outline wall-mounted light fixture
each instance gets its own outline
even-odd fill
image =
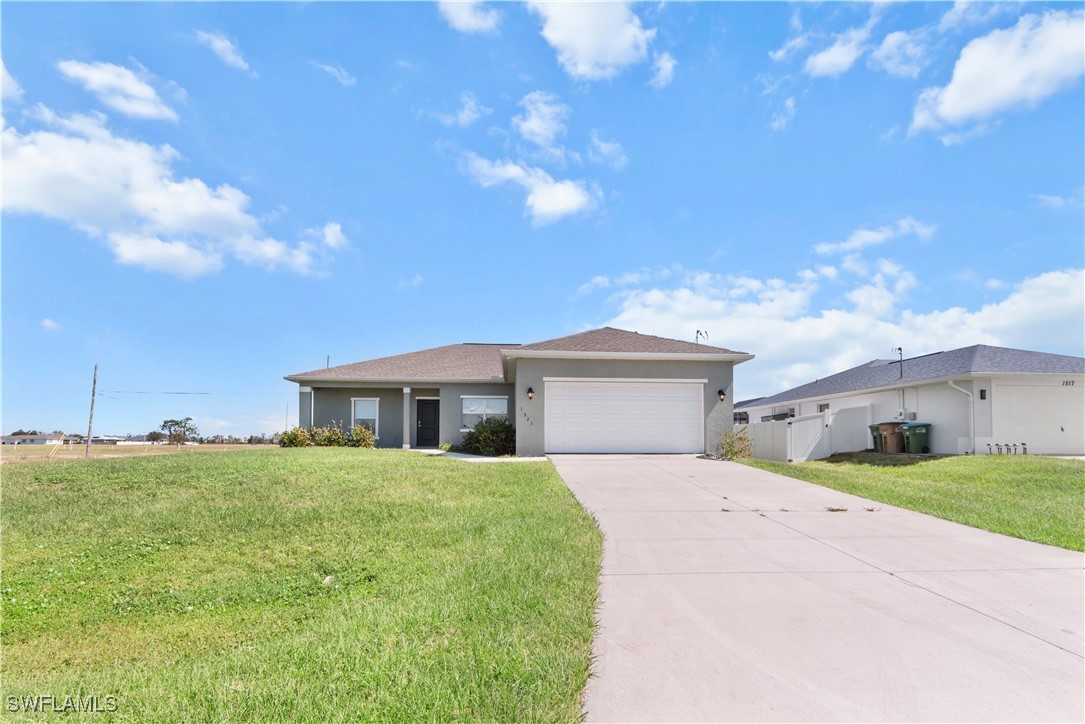
[[[527,388],[527,396],[530,401],[534,398],[534,391],[532,387]]]
[[[719,389],[718,391],[718,395],[720,402],[724,401],[726,393],[723,389]]]

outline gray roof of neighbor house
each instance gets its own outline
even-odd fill
[[[291,381],[348,380],[362,379],[377,380],[445,380],[500,381],[503,377],[501,350],[519,346],[515,345],[465,343],[450,345],[291,375],[284,378]]]
[[[666,338],[608,327],[598,329],[540,342],[518,346],[519,351],[537,351],[651,354],[745,354],[723,348]]]
[[[879,388],[901,386],[929,380],[968,376],[1008,374],[1034,374],[1085,373],[1085,358],[982,345],[967,347],[903,360],[903,375],[901,363],[897,360],[876,359],[853,368],[777,394],[736,405],[736,409],[759,407],[800,400]]]

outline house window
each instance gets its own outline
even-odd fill
[[[733,412],[733,422],[736,424],[748,424],[749,420],[749,416],[748,412],[742,411],[744,412]]]
[[[785,419],[795,417],[795,407],[791,406],[781,407],[772,407],[772,419]]]
[[[817,410],[819,413],[824,412],[830,409],[829,403],[818,403]]]
[[[370,428],[374,431],[375,437],[379,438],[379,429],[378,425],[379,415],[379,399],[375,398],[352,398],[352,425],[364,425]]]
[[[478,423],[488,419],[508,419],[507,411],[508,403],[508,397],[464,397],[460,399],[462,404],[461,415],[461,431],[473,430]]]

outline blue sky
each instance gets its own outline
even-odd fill
[[[1083,354],[1085,237],[1085,17],[1082,3],[922,4],[386,4],[382,3],[4,4],[3,9],[3,429],[85,430],[92,366],[101,364],[95,431],[113,434],[146,433],[167,418],[192,415],[204,434],[271,432],[297,420],[297,390],[282,375],[338,364],[462,341],[533,342],[606,324],[685,340],[706,329],[709,343],[758,355],[735,370],[738,399],[765,395],[903,348],[907,356],[983,343],[1078,355]]]

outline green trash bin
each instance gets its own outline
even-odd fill
[[[883,441],[880,433],[878,424],[874,424],[869,426],[870,431],[873,439],[873,448],[875,452],[883,452]]]
[[[913,422],[901,424],[900,431],[904,436],[905,452],[911,454],[930,453],[930,448],[929,437],[931,425],[927,423]]]

